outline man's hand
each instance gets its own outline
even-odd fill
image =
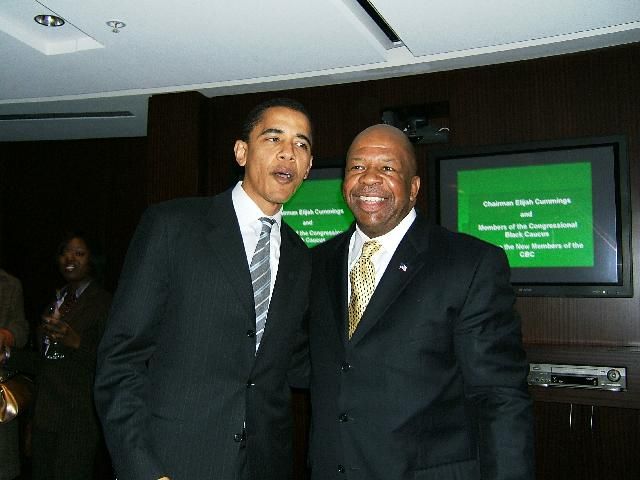
[[[0,329],[0,363],[3,363],[9,356],[10,348],[13,346],[14,340],[13,336],[10,331],[4,329]]]

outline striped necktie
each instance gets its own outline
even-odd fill
[[[272,226],[275,220],[265,217],[261,217],[262,227],[259,238],[250,266],[250,270],[254,295],[256,322],[256,350],[257,352],[264,331],[268,312],[271,282],[270,259],[270,235]]]
[[[348,338],[350,339],[355,331],[368,303],[372,296],[375,289],[375,268],[370,258],[381,248],[381,244],[376,241],[366,241],[363,246],[361,254],[351,270],[349,275],[351,283],[351,297],[348,310],[349,323],[348,328]]]
[[[59,307],[60,317],[65,317],[73,308],[76,304],[78,299],[75,291],[72,291],[70,287],[69,287],[64,297],[63,303]]]

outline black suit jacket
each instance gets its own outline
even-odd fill
[[[288,226],[282,224],[279,266],[265,330],[259,350],[255,355],[255,315],[250,275],[243,243],[231,198],[231,190],[216,197],[172,201],[148,208],[132,240],[104,337],[100,347],[95,397],[118,480],[145,480],[167,475],[174,480],[212,479],[234,480],[236,459],[241,444],[236,441],[246,423],[247,464],[251,478],[282,480],[291,477],[291,435],[290,386],[304,387],[308,377],[307,344],[301,321],[307,305],[310,264],[308,249]]]
[[[520,325],[513,311],[514,298],[503,251],[471,237],[431,226],[419,216],[406,234],[390,262],[351,340],[347,340],[347,249],[353,229],[313,249],[313,268],[310,331],[312,374],[312,433],[310,459],[313,480],[350,479],[370,480],[533,479],[533,444],[531,408],[526,383],[527,363],[521,345]]]
[[[93,388],[97,348],[104,331],[112,296],[95,281],[92,281],[79,297],[76,304],[70,312],[61,319],[67,322],[81,338],[79,349],[61,347],[66,357],[58,360],[44,360],[38,355],[36,359],[37,364],[36,381],[37,392],[34,415],[34,426],[41,430],[52,432],[71,432],[76,435],[81,432],[90,431],[88,437],[96,445],[98,432],[98,420],[95,413],[93,397]]]
[[[47,465],[74,465],[76,478],[89,478],[93,471],[93,460],[100,441],[100,429],[94,406],[93,389],[98,344],[103,333],[111,301],[111,295],[93,280],[79,297],[75,306],[62,319],[72,327],[81,339],[77,349],[60,346],[66,356],[62,359],[54,360],[43,359],[39,353],[31,350],[17,350],[11,359],[11,367],[35,376],[36,394],[33,412],[33,445],[40,445],[43,438],[55,433],[57,441],[62,445],[75,444],[75,449],[63,451],[33,448],[33,464],[43,468]]]

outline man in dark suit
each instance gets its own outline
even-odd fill
[[[509,282],[509,269],[502,250],[470,237],[429,224],[414,208],[420,184],[413,147],[401,131],[388,125],[376,125],[361,132],[353,141],[347,156],[343,193],[356,219],[355,227],[314,249],[310,324],[312,427],[310,462],[313,480],[533,479],[533,444],[531,407],[526,384],[527,363],[521,344],[520,324],[513,310],[514,298]]]
[[[277,99],[258,106],[249,115],[234,149],[237,163],[245,168],[244,179],[232,189],[213,198],[180,199],[150,207],[143,217],[130,246],[100,351],[95,397],[118,480],[154,480],[160,478],[184,480],[289,479],[292,472],[290,386],[304,387],[308,377],[307,342],[301,319],[307,306],[310,263],[308,251],[297,235],[281,219],[281,205],[291,197],[311,167],[311,123],[303,106],[288,99]],[[264,251],[270,269],[264,286],[268,295],[258,302],[260,278],[252,281],[253,259]],[[267,326],[257,325],[255,302],[266,306],[258,316]]]

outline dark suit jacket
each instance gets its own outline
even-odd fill
[[[347,296],[347,249],[353,229],[313,249],[313,265],[310,334],[312,373],[312,433],[310,459],[313,480],[352,479],[368,480],[533,479],[532,419],[526,383],[527,364],[521,345],[520,325],[512,309],[514,300],[504,252],[474,238],[430,226],[419,216],[399,245],[376,290],[351,341],[346,340]]]
[[[246,422],[247,465],[251,478],[280,480],[290,478],[292,468],[290,386],[304,387],[308,380],[307,341],[301,322],[307,305],[310,258],[307,248],[286,224],[282,224],[279,266],[265,330],[259,350],[255,355],[255,315],[250,275],[243,243],[231,197],[231,190],[213,198],[180,199],[148,208],[131,242],[100,351],[95,397],[118,480],[145,480],[167,475],[174,480],[216,479],[233,480],[240,443],[236,441]]]
[[[34,415],[34,427],[49,432],[69,432],[75,435],[85,431],[90,432],[86,438],[91,438],[94,449],[98,439],[98,420],[96,416],[93,398],[93,387],[96,364],[96,352],[105,327],[112,296],[94,280],[79,297],[77,303],[69,313],[62,318],[66,322],[81,336],[81,343],[78,349],[64,348],[65,358],[58,360],[43,360],[38,355],[37,363],[36,382],[37,392]]]
[[[32,433],[33,445],[40,445],[43,438],[54,434],[58,445],[76,445],[72,450],[33,448],[33,479],[42,471],[43,465],[72,466],[75,470],[71,478],[90,478],[93,473],[93,460],[100,441],[100,431],[93,400],[93,388],[97,346],[103,333],[111,301],[111,295],[94,280],[80,296],[75,307],[62,318],[80,335],[81,341],[78,349],[59,347],[64,350],[65,358],[56,360],[44,360],[39,353],[29,350],[17,350],[10,360],[10,367],[35,376],[36,392]],[[46,471],[53,478],[57,478],[58,472]]]

